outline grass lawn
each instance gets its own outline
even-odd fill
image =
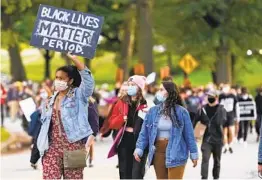
[[[114,62],[115,55],[112,53],[105,53],[105,55],[93,59],[91,63],[92,71],[94,75],[97,85],[100,85],[105,82],[113,85],[115,82],[115,73],[117,68]],[[250,72],[239,73],[237,79],[238,83],[246,86],[254,92],[255,88],[262,84],[262,64],[255,61],[248,61],[248,68]],[[44,59],[39,55],[29,56],[31,55],[25,55],[27,56],[22,56],[25,69],[26,69],[28,79],[34,80],[39,82],[43,80],[44,74]],[[194,86],[207,84],[207,83],[212,81],[210,71],[203,69],[199,68],[189,76],[192,84]],[[59,66],[65,65],[65,61],[60,57],[59,53],[57,53],[51,62],[51,74],[54,79],[55,71]],[[1,72],[9,74],[9,63],[8,56],[1,55]],[[156,58],[155,65],[157,72],[159,72],[159,68],[164,65],[165,65],[165,61],[161,58]],[[181,72],[180,74],[173,77],[178,84],[182,84],[183,80],[183,76]],[[178,62],[176,59],[173,65],[177,66]],[[238,71],[241,72],[241,69]]]

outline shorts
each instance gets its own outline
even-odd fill
[[[235,122],[234,117],[228,116],[227,115],[227,119],[223,127],[225,128],[226,127],[234,126]]]

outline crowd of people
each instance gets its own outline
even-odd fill
[[[13,122],[22,119],[24,131],[29,131],[31,125],[23,114],[19,107],[19,101],[32,97],[40,114],[36,118],[40,123],[40,127],[32,129],[38,129],[34,136],[31,161],[32,167],[36,168],[36,164],[39,158],[42,157],[44,179],[58,179],[62,177],[66,179],[83,179],[83,170],[85,166],[78,162],[73,166],[65,155],[78,157],[86,160],[79,150],[84,148],[89,154],[89,167],[93,167],[92,161],[95,135],[97,140],[112,136],[114,141],[107,157],[111,157],[117,154],[120,179],[143,179],[147,168],[153,165],[158,179],[182,179],[187,159],[191,159],[194,167],[197,166],[199,157],[195,135],[199,123],[205,126],[201,147],[202,156],[201,169],[201,179],[208,179],[209,160],[212,153],[214,159],[213,178],[217,180],[220,176],[220,161],[223,153],[234,153],[233,142],[237,141],[247,147],[248,134],[256,130],[258,142],[262,116],[262,87],[258,88],[255,98],[249,93],[247,88],[238,86],[231,86],[227,84],[222,84],[218,87],[211,83],[207,85],[194,88],[190,87],[178,87],[170,76],[162,79],[160,86],[155,82],[147,85],[146,77],[138,75],[131,76],[127,81],[122,83],[118,82],[111,92],[108,84],[104,84],[100,87],[96,87],[90,71],[75,56],[69,55],[75,66],[63,66],[57,70],[54,82],[47,80],[40,85],[36,86],[31,82],[17,82],[6,85],[1,84],[1,125],[5,126],[5,120]],[[250,102],[256,103],[257,119],[240,121],[237,117],[236,102]],[[95,104],[95,106],[90,109],[90,104]]]

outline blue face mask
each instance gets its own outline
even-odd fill
[[[156,96],[156,97],[159,102],[163,102],[168,98],[163,96],[165,95],[161,94],[163,93],[158,92],[157,91]]]
[[[127,93],[129,96],[135,96],[137,93],[137,87],[135,86],[128,86]]]

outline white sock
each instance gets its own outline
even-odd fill
[[[228,144],[225,144],[224,148],[225,146],[225,149],[227,149],[229,148]]]
[[[232,143],[231,143],[227,146],[230,148],[232,148]]]

